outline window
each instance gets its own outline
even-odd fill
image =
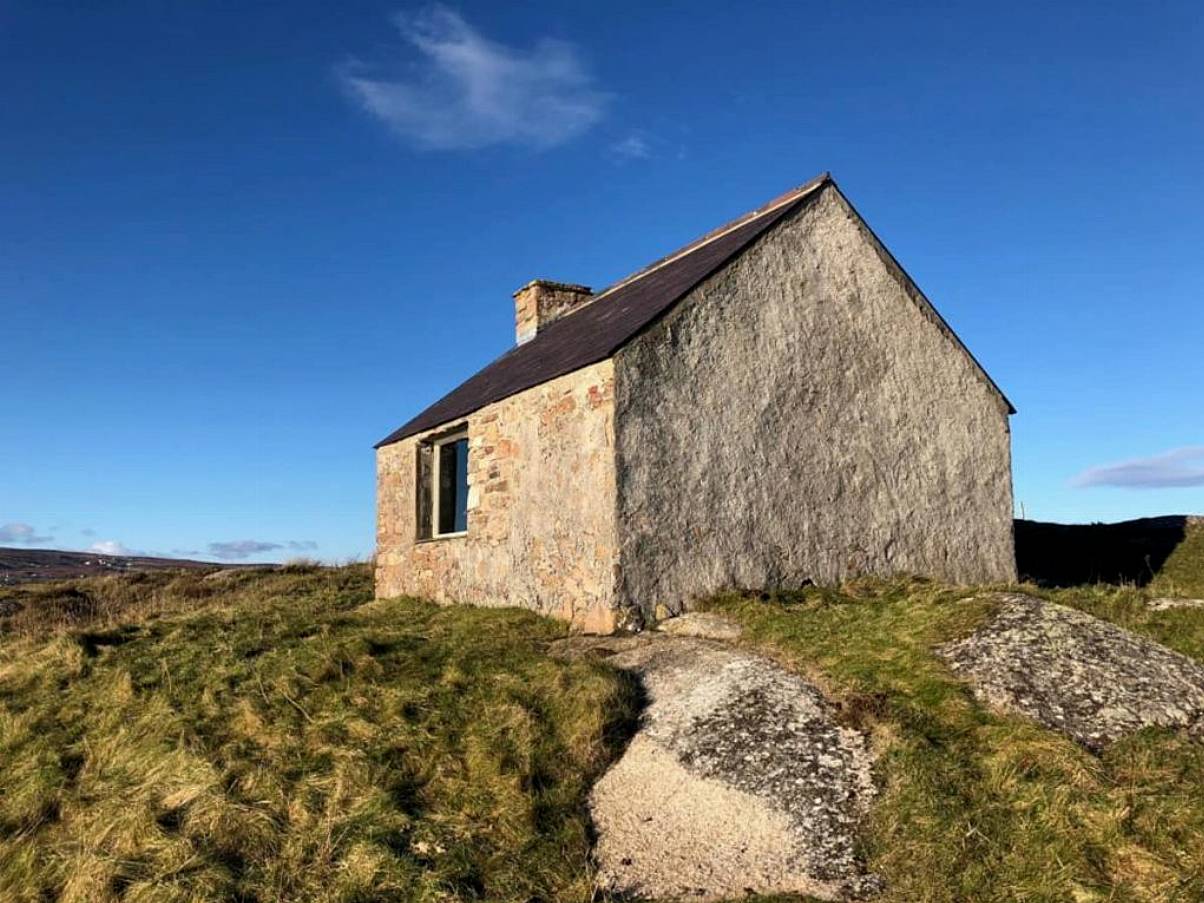
[[[460,431],[440,437],[419,446],[417,476],[418,538],[423,539],[462,534],[467,531],[468,457],[468,441],[466,431]]]

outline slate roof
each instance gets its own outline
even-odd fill
[[[815,191],[832,180],[827,172],[807,183],[730,222],[607,288],[583,307],[541,328],[533,339],[512,348],[375,445],[376,449],[463,417],[487,405],[614,355],[617,351],[704,280],[730,262],[770,228],[805,202]],[[990,386],[1000,391],[975,361]]]

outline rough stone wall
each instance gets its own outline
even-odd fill
[[[659,603],[677,611],[693,598],[728,587],[798,586],[807,580],[828,584],[854,574],[912,572],[963,582],[1014,580],[1009,426],[1005,406],[954,342],[905,291],[837,191],[830,187],[707,281],[615,357],[617,466],[621,577],[619,602],[652,612]]]
[[[417,444],[456,425],[450,424],[377,450],[378,487],[376,596],[414,595],[442,602],[521,606],[564,619],[589,632],[609,632],[615,627],[615,590],[618,555],[615,513],[613,402],[613,362],[608,359],[490,405],[466,418],[469,442],[467,535],[417,541],[415,490]]]

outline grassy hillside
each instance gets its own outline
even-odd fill
[[[1204,520],[1197,518],[1188,522],[1182,541],[1173,549],[1162,565],[1151,585],[1152,589],[1172,595],[1193,596],[1204,598]]]
[[[91,576],[120,574],[138,571],[199,569],[212,570],[220,565],[212,562],[204,562],[186,559],[123,555],[108,555],[92,552],[82,552],[33,548],[14,548],[0,547],[0,587],[26,582],[59,580]]]
[[[235,574],[225,579],[158,573],[0,590],[0,901],[151,901],[590,900],[589,832],[584,803],[590,784],[618,753],[638,711],[638,690],[603,662],[566,664],[545,654],[563,627],[516,610],[441,609],[411,600],[373,602],[366,567]],[[839,702],[846,723],[868,730],[880,755],[876,776],[883,793],[863,836],[870,867],[887,878],[883,901],[1204,900],[1204,748],[1169,732],[1145,731],[1095,757],[1054,733],[982,708],[932,653],[932,645],[968,632],[988,614],[988,602],[962,602],[967,593],[920,581],[897,581],[765,596],[729,595],[711,604],[745,624],[747,644],[814,678]],[[1204,610],[1149,611],[1143,590],[1100,587],[1041,591],[1204,659]]]
[[[0,901],[212,900],[589,899],[588,840],[583,801],[591,782],[610,760],[634,710],[632,690],[621,676],[596,665],[555,662],[541,651],[563,629],[524,612],[432,607],[415,601],[372,602],[368,569],[241,574],[226,582],[162,574],[96,579],[4,592],[0,603],[23,605],[0,647]]]
[[[967,591],[918,582],[866,582],[835,590],[814,589],[801,593],[759,597],[735,595],[712,600],[711,606],[739,620],[746,629],[746,643],[809,675],[840,701],[849,723],[871,732],[881,756],[877,777],[884,791],[865,833],[869,862],[886,878],[889,889],[882,899],[892,901],[1185,901],[1204,900],[1204,747],[1171,732],[1149,730],[1119,742],[1098,758],[1059,735],[1023,719],[987,711],[932,653],[933,646],[968,633],[989,614],[987,602],[966,600]],[[1204,610],[1150,611],[1140,590],[1096,587],[1037,592],[1156,638],[1193,657],[1204,661]]]

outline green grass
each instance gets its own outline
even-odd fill
[[[301,567],[208,580],[196,573],[131,575],[0,590],[0,691],[0,901],[137,901],[592,900],[588,788],[619,752],[638,712],[639,693],[628,678],[598,662],[562,662],[546,653],[565,628],[520,610],[435,607],[415,600],[372,601],[369,569]],[[774,595],[726,595],[709,603],[745,625],[744,643],[813,678],[837,701],[843,721],[868,732],[877,751],[880,797],[863,831],[866,860],[888,882],[883,901],[1193,901],[1204,899],[1204,748],[1166,731],[1143,731],[1096,757],[1053,732],[982,707],[932,652],[934,645],[970,632],[990,613],[990,602],[930,582],[898,580]],[[1028,590],[1096,614],[1204,660],[1204,610],[1149,611],[1149,591],[1100,586],[1061,590]]]
[[[1162,565],[1150,587],[1157,592],[1175,596],[1190,596],[1204,598],[1204,522],[1196,522],[1188,525],[1183,539],[1176,547]]]
[[[591,896],[585,795],[626,734],[637,698],[623,677],[599,665],[559,662],[543,652],[563,628],[525,612],[436,607],[409,599],[373,603],[367,567],[243,575],[225,584],[188,574],[80,581],[5,593],[24,604],[0,649],[0,901],[368,900],[585,900]]]
[[[935,645],[965,634],[990,613],[986,601],[963,601],[968,593],[917,581],[865,582],[844,588],[765,597],[732,595],[713,600],[712,607],[738,619],[746,629],[744,642],[815,678],[839,701],[846,721],[870,732],[879,753],[880,800],[866,827],[865,847],[870,866],[887,879],[884,901],[1123,901],[1204,900],[1204,748],[1168,731],[1144,731],[1113,746],[1098,759],[1064,738],[1024,720],[996,714],[979,705],[931,651]],[[1204,612],[1148,613],[1136,592],[1103,587],[1054,593],[1055,597],[1170,643],[1183,652],[1204,659]]]

